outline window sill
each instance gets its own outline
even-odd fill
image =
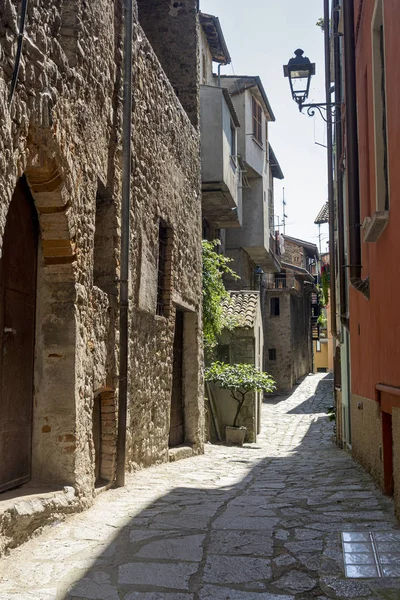
[[[370,217],[366,217],[362,223],[362,227],[364,234],[364,242],[377,242],[381,236],[385,229],[388,223],[389,217],[389,211],[377,211]]]

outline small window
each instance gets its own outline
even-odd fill
[[[280,314],[280,299],[277,297],[270,299],[270,316],[279,316]]]
[[[321,352],[321,344],[320,340],[317,340],[316,343],[316,350],[317,352]]]
[[[372,47],[373,69],[373,90],[374,112],[375,156],[376,186],[376,211],[389,210],[388,160],[387,135],[386,110],[386,92],[385,69],[385,44],[383,10],[383,0],[376,0],[372,24]]]
[[[109,192],[99,180],[96,197],[96,206],[93,257],[93,285],[101,289],[103,292],[111,294],[116,293],[116,262],[114,244],[114,233],[116,229],[116,210],[112,195]]]
[[[252,104],[253,126],[253,137],[262,145],[262,108],[259,102],[253,97],[252,100]]]
[[[172,229],[168,227],[162,222],[160,222],[159,229],[159,245],[158,268],[157,291],[157,315],[167,317],[169,316],[171,288],[172,284],[171,279],[172,268],[171,270],[172,258]]]
[[[268,351],[268,357],[270,361],[276,361],[276,349],[274,348],[270,348]]]
[[[202,83],[205,84],[207,83],[207,65],[206,56],[203,50],[202,52]]]

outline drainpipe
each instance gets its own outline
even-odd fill
[[[337,338],[336,315],[336,273],[335,250],[335,218],[334,195],[333,168],[333,138],[332,115],[331,111],[328,107],[327,114],[327,158],[328,192],[329,222],[329,236],[330,242],[329,246],[330,254],[330,293],[331,315],[331,333],[333,338]],[[330,39],[330,21],[329,0],[324,0],[324,35],[325,57],[325,92],[327,104],[331,103],[331,72]]]
[[[218,75],[217,84],[220,89],[221,86],[221,76],[220,71],[222,66],[226,66],[221,63],[219,63],[217,69]]]
[[[346,123],[346,156],[347,162],[346,166],[348,187],[349,247],[350,284],[369,299],[369,279],[361,280],[361,248],[360,215],[359,169],[358,154],[357,113],[355,53],[354,0],[344,0],[343,5],[344,27],[344,55],[345,77]]]
[[[344,215],[343,179],[343,172],[341,163],[343,151],[343,140],[342,111],[341,107],[342,97],[342,76],[341,59],[339,30],[340,8],[340,0],[333,0],[333,29],[334,51],[334,73],[335,99],[338,104],[336,108],[335,123],[336,158],[335,165],[337,188],[338,254],[338,269],[340,296],[340,316],[342,324],[348,326],[347,307],[346,280],[344,267],[345,263]]]
[[[120,285],[120,310],[119,381],[117,462],[116,484],[118,488],[125,485],[126,432],[127,424],[127,398],[128,376],[128,351],[129,337],[128,333],[129,299],[128,283],[129,279],[130,211],[131,156],[132,152],[131,145],[132,121],[132,55],[133,33],[133,0],[124,0],[124,21],[125,25],[124,40],[123,108],[122,153],[122,193],[121,210]]]

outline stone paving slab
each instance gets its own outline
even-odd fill
[[[333,443],[332,427],[325,410],[332,404],[332,380],[321,373],[306,378],[289,397],[270,398],[263,406],[261,434],[257,443],[240,448],[208,445],[204,455],[147,469],[129,476],[127,487],[101,494],[89,510],[45,529],[41,534],[0,560],[0,600],[346,600],[400,600],[400,578],[345,579],[341,532],[361,534],[360,538],[374,534],[377,543],[394,543],[400,530],[394,517],[391,499],[383,496],[366,473]],[[386,547],[388,557],[397,562],[396,551]]]

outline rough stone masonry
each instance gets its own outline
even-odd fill
[[[123,22],[122,1],[34,0],[29,1],[21,62],[16,90],[11,106],[8,99],[16,56],[20,3],[15,0],[0,0],[0,236],[4,235],[10,203],[19,178],[27,184],[39,223],[34,364],[34,394],[32,460],[32,479],[36,482],[73,486],[82,503],[91,501],[96,479],[107,482],[114,478],[116,455],[119,321],[118,315],[121,173]],[[133,135],[131,228],[129,402],[127,459],[130,470],[168,460],[168,441],[173,371],[173,345],[176,309],[184,312],[183,400],[185,407],[185,442],[195,454],[203,451],[202,353],[201,342],[201,212],[199,150],[199,133],[190,121],[143,30],[135,7],[133,50]],[[169,231],[163,293],[164,313],[157,316],[160,225]],[[196,33],[196,1],[187,0],[169,13],[170,19]],[[191,96],[192,107],[199,99]],[[188,94],[197,94],[195,85]],[[1,456],[3,462],[13,457]]]

